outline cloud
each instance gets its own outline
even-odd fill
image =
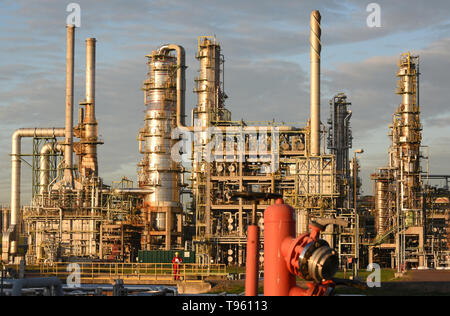
[[[401,97],[395,94],[397,63],[399,56],[387,56],[383,57],[372,57],[359,62],[341,64],[334,70],[325,71],[327,90],[344,91],[348,94],[353,110],[352,124],[353,134],[356,143],[363,148],[376,148],[362,155],[362,168],[364,173],[368,174],[387,162],[387,151],[390,144],[386,136],[395,109],[401,102]],[[442,147],[446,140],[442,139],[441,135],[450,133],[450,110],[448,106],[448,87],[450,63],[450,38],[443,38],[431,44],[424,49],[412,53],[420,55],[421,67],[420,91],[421,107],[421,118],[424,128],[423,132],[424,138],[422,145],[429,145],[432,159],[432,172],[449,173],[449,169],[445,167],[450,152]],[[364,186],[366,192],[370,192],[370,181],[365,177]],[[385,144],[385,160],[380,156],[381,144]]]
[[[304,70],[296,64],[292,63],[275,60],[267,60],[244,63],[232,63],[227,69],[227,75],[225,83],[226,90],[230,92],[230,98],[228,102],[228,108],[233,112],[233,118],[238,120],[242,118],[256,121],[277,119],[277,121],[294,122],[304,122],[309,112],[309,107],[308,78]],[[249,109],[257,109],[250,116]]]
[[[439,126],[446,131],[447,91],[450,40],[443,37],[449,24],[447,14],[450,8],[449,1],[434,1],[432,5],[424,1],[376,1],[381,5],[383,28],[371,29],[366,26],[365,2],[353,0],[296,1],[251,0],[174,0],[96,1],[78,0],[82,10],[82,27],[76,30],[76,51],[75,104],[84,99],[84,37],[97,37],[97,116],[100,134],[106,143],[98,148],[100,171],[107,184],[125,175],[132,179],[136,179],[136,165],[141,156],[137,153],[136,133],[143,125],[143,94],[140,88],[146,73],[145,54],[167,42],[180,43],[187,50],[187,113],[196,104],[196,98],[192,91],[194,78],[197,74],[198,62],[194,59],[198,35],[217,35],[226,59],[225,86],[228,95],[227,106],[232,111],[234,119],[271,120],[305,123],[309,113],[308,44],[310,11],[320,9],[323,17],[323,41],[332,63],[323,68],[322,122],[325,122],[328,114],[328,101],[336,92],[345,91],[352,103],[355,145],[368,149],[362,159],[369,167],[363,172],[369,173],[378,162],[383,163],[388,143],[386,133],[394,108],[400,101],[394,92],[396,82],[395,73],[398,54],[386,54],[385,47],[373,47],[374,43],[389,37],[404,44],[403,34],[414,32],[435,41],[419,52],[422,59],[422,74],[421,91],[423,108],[424,136],[434,144],[437,128],[426,130],[432,125]],[[0,52],[0,158],[0,202],[9,202],[9,166],[10,136],[16,128],[39,126],[60,126],[64,124],[65,43],[66,3],[59,1],[6,0],[1,3],[0,34],[2,45]],[[373,57],[351,60],[341,44],[351,45]],[[434,161],[443,161],[446,151],[433,152]],[[30,144],[25,144],[24,149],[31,150]]]

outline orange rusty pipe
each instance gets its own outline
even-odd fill
[[[256,225],[249,225],[247,229],[247,245],[246,268],[245,291],[245,296],[258,296],[258,278],[259,266],[258,262],[259,248],[259,227]]]
[[[289,272],[284,256],[281,255],[283,243],[292,239],[295,234],[295,230],[294,211],[292,207],[284,203],[283,199],[278,199],[274,205],[270,206],[265,210],[264,217],[264,226],[265,230],[264,245],[264,296],[288,296],[291,288],[295,287],[296,283],[296,276]]]

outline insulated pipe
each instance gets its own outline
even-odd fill
[[[8,236],[4,236],[3,240],[8,243],[3,243],[3,257],[9,250],[8,244],[12,236],[14,241],[11,241],[11,248],[10,253],[15,254],[17,250],[15,239],[15,237],[10,235],[15,233],[15,228],[19,222],[20,200],[20,189],[21,167],[21,141],[22,137],[65,137],[65,129],[61,128],[26,128],[22,129],[19,129],[14,132],[12,136],[11,166],[11,217],[10,226],[7,232]],[[4,256],[2,260],[5,260]]]
[[[41,148],[40,155],[40,183],[39,181],[40,186],[39,193],[42,195],[45,191],[46,193],[49,182],[49,156],[52,151],[57,151],[62,152],[63,148],[60,144],[56,144],[56,147],[55,145],[51,143],[47,143]]]
[[[310,148],[312,156],[320,156],[320,70],[321,40],[320,42],[321,34],[321,25],[320,27],[321,17],[319,11],[313,11],[311,15],[310,51],[311,65],[311,83],[310,87],[311,111],[311,143]]]
[[[50,295],[59,296],[63,296],[62,282],[59,278],[55,277],[44,277],[42,278],[33,278],[19,279],[10,281],[13,285],[12,287],[11,296],[22,296],[22,289],[27,288],[48,288]]]
[[[73,174],[72,170],[73,164],[73,102],[74,80],[74,45],[75,25],[67,25],[67,45],[66,68],[66,106],[65,129],[65,141],[64,158],[65,162],[64,177],[64,181],[69,185],[73,187]]]
[[[167,53],[174,50],[177,54],[177,127],[182,130],[194,131],[194,127],[192,125],[191,127],[185,126],[185,122],[184,118],[185,114],[185,85],[186,87],[185,78],[185,51],[183,47],[179,45],[173,44],[169,44],[161,47],[158,51],[162,54]]]

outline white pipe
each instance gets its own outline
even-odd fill
[[[57,143],[55,147],[53,143],[47,143],[41,148],[40,155],[40,185],[39,192],[41,195],[46,191],[49,184],[49,163],[50,159],[49,155],[54,151],[62,152],[63,150],[63,146]]]
[[[14,255],[17,251],[16,236],[16,227],[19,222],[20,202],[20,189],[21,167],[21,141],[22,137],[63,137],[66,131],[62,128],[25,128],[23,129],[19,129],[14,132],[12,136],[11,167],[11,216],[10,225],[7,232],[3,235],[2,256],[2,260],[8,260],[8,252]]]
[[[311,65],[311,80],[310,93],[311,105],[311,142],[310,146],[312,156],[320,156],[320,65],[321,43],[320,39],[321,37],[321,26],[320,28],[321,16],[319,11],[313,11],[311,15],[310,51]]]

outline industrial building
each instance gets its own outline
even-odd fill
[[[396,266],[414,262],[418,266],[448,264],[449,234],[448,188],[443,191],[424,185],[421,167],[421,132],[419,98],[419,59],[408,54],[401,57],[398,92],[404,99],[395,114],[391,130],[392,144],[389,154],[389,164],[373,175],[376,188],[374,210],[360,207],[359,149],[352,152],[351,103],[345,93],[338,93],[330,100],[330,117],[325,125],[321,122],[320,83],[321,49],[321,15],[315,10],[311,16],[311,89],[310,120],[293,126],[272,121],[262,122],[234,120],[226,105],[227,97],[224,87],[224,57],[221,44],[213,37],[202,36],[198,38],[199,75],[195,79],[196,106],[192,108],[190,124],[186,123],[185,49],[177,44],[163,45],[146,56],[148,73],[143,83],[145,110],[143,127],[137,130],[137,140],[142,158],[138,163],[138,182],[134,183],[125,177],[109,185],[103,183],[97,160],[97,147],[103,143],[98,136],[98,124],[95,112],[95,38],[86,39],[86,96],[79,108],[78,124],[74,126],[74,62],[75,26],[67,26],[66,114],[64,127],[27,128],[15,131],[12,136],[11,167],[11,206],[2,210],[2,261],[7,262],[110,261],[135,263],[140,250],[184,250],[195,252],[195,262],[202,264],[219,263],[241,266],[245,264],[247,230],[254,210],[262,243],[264,239],[264,211],[271,201],[256,203],[232,196],[236,192],[278,193],[296,210],[296,233],[308,232],[308,224],[319,218],[328,219],[330,223],[322,236],[337,253],[340,265],[344,266],[350,258],[360,262],[389,262]],[[32,156],[32,199],[30,205],[20,206],[21,158],[26,155]],[[370,217],[376,217],[376,238],[365,224]],[[33,140],[32,149],[22,150],[21,140],[26,137]],[[261,250],[259,261],[264,265],[264,255]]]
[[[399,77],[396,93],[402,97],[402,102],[393,115],[393,121],[389,128],[389,136],[392,142],[388,155],[389,159],[388,165],[379,169],[377,173],[372,174],[375,190],[374,194],[375,198],[376,238],[369,246],[369,260],[402,271],[409,268],[431,267],[436,268],[449,266],[450,261],[448,244],[449,214],[449,206],[448,202],[449,194],[448,187],[439,190],[424,181],[437,177],[430,174],[428,164],[428,152],[427,147],[422,145],[422,126],[420,120],[421,111],[419,94],[420,58],[407,53],[400,56],[397,76]]]

